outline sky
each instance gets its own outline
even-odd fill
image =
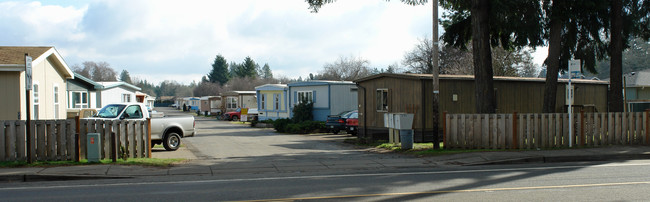
[[[360,57],[369,61],[372,68],[384,69],[393,64],[403,67],[401,63],[404,54],[413,49],[420,39],[432,37],[432,5],[410,6],[397,1],[369,0],[341,0],[326,5],[317,13],[312,13],[305,0],[239,0],[235,1],[217,0],[99,0],[81,1],[77,0],[46,0],[42,1],[0,1],[0,38],[0,46],[54,46],[69,66],[80,65],[85,61],[106,62],[119,74],[122,70],[127,70],[131,76],[157,84],[165,80],[172,80],[186,84],[197,82],[211,70],[215,57],[220,54],[229,62],[241,63],[248,56],[262,66],[267,62],[275,77],[297,78],[319,73],[326,63],[332,63],[341,57]],[[537,53],[535,63],[541,62]]]

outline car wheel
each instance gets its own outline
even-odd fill
[[[337,129],[333,129],[335,130],[332,130],[333,135],[334,134],[337,134],[341,131]]]
[[[174,151],[178,149],[180,147],[181,141],[180,135],[174,132],[170,133],[166,136],[164,142],[163,140],[163,145],[166,150],[169,151]]]
[[[233,116],[232,119],[232,121],[239,121],[239,117],[237,116]]]

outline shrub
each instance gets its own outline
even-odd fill
[[[261,123],[270,124],[274,124],[275,121],[271,119],[267,119],[267,120],[260,121]]]
[[[293,112],[293,119],[294,123],[299,123],[305,121],[309,121],[313,120],[313,113],[312,115],[313,107],[313,102],[308,101],[306,98],[302,98],[304,99],[298,104],[294,107]]]
[[[287,132],[287,124],[288,126],[291,122],[291,119],[278,119],[274,121],[273,120],[273,125],[275,130],[282,133]]]
[[[306,134],[319,131],[323,129],[324,129],[324,122],[316,121],[302,121],[304,122],[296,123],[291,123],[287,125],[286,130],[287,133],[300,134]]]

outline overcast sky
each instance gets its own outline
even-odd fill
[[[198,81],[211,70],[211,66],[217,53],[223,55],[227,61],[241,63],[247,55],[261,65],[268,63],[276,77],[281,76],[296,78],[321,71],[324,64],[334,62],[341,56],[356,56],[369,60],[371,67],[380,69],[396,63],[400,66],[404,53],[412,49],[419,39],[432,36],[432,4],[421,6],[408,6],[397,0],[388,2],[381,0],[342,0],[326,5],[317,13],[311,13],[305,0],[202,0],[93,0],[89,1],[67,0],[48,0],[44,1],[0,1],[0,46],[55,46],[70,67],[85,61],[108,62],[119,74],[124,68],[133,76],[156,83],[166,80],[174,80],[187,84],[193,80]]]

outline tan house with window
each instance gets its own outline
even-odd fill
[[[32,57],[32,81],[31,100],[29,104],[32,119],[65,119],[67,106],[66,93],[67,79],[73,79],[74,75],[57,50],[53,47],[36,47],[0,46],[0,96],[0,120],[26,120],[25,53]]]
[[[231,91],[222,93],[221,92],[222,102],[225,106],[225,112],[236,111],[237,108],[257,108],[257,102],[256,91]]]

